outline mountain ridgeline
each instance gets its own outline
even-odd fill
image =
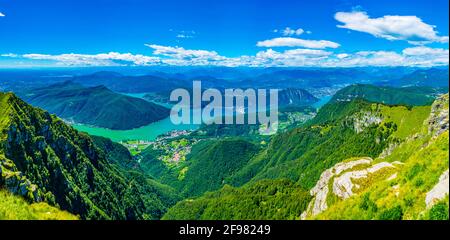
[[[287,88],[285,89],[280,89],[278,93],[278,105],[282,107],[293,106],[310,106],[319,101],[319,100],[306,90],[298,88]],[[144,99],[155,102],[162,103],[171,103],[169,99],[170,99],[170,91],[165,91],[163,92],[158,92],[148,93],[144,95]],[[210,102],[206,101],[202,101],[202,107],[205,107]],[[225,102],[226,93],[223,90],[222,92],[223,97],[222,102]],[[191,95],[193,94],[193,89],[188,90]]]
[[[46,87],[34,89],[24,96],[25,101],[33,105],[44,109],[70,122],[80,123],[105,128],[117,130],[123,130],[137,128],[168,117],[170,110],[161,106],[148,102],[144,100],[115,93],[103,86],[91,87],[87,88],[72,82],[63,82]]]
[[[389,84],[393,86],[406,87],[410,86],[423,87],[432,87],[436,88],[441,87],[445,87],[448,89],[449,84],[448,79],[449,81],[449,69],[440,69],[433,68],[429,69],[423,69],[417,70],[398,79],[393,81]]]
[[[305,90],[301,89],[288,88],[280,91],[278,97],[278,104],[283,107],[286,106],[310,106],[319,101],[318,100],[318,99],[312,95],[312,94]]]
[[[426,87],[405,87],[401,88],[385,87],[379,87],[372,85],[355,84],[342,89],[335,94],[330,102],[336,102],[351,101],[358,98],[373,102],[383,103],[389,105],[407,105],[412,106],[431,105],[437,95],[444,93],[442,90]]]

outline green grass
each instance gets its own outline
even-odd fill
[[[8,103],[8,102],[10,95],[11,94],[0,93],[0,141],[4,140],[5,134],[3,133],[3,129],[7,126],[10,120],[9,117],[10,107]]]
[[[416,133],[420,132],[423,128],[423,122],[429,117],[431,106],[423,106],[413,107],[411,110],[404,106],[397,106],[393,107],[387,106],[382,106],[381,111],[382,115],[385,116],[384,122],[394,122],[397,126],[397,131],[392,136],[401,139],[403,139]]]
[[[0,190],[0,220],[79,220],[78,216],[60,210],[45,203],[36,203],[30,204],[20,197],[15,196],[4,190]]]

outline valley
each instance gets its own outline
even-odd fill
[[[261,74],[273,80],[257,83],[262,87],[276,84],[283,89],[279,114],[279,130],[268,134],[261,134],[262,124],[226,125],[216,124],[174,125],[165,114],[171,104],[161,95],[162,85],[155,91],[153,84],[144,83],[148,77],[137,77],[143,93],[130,86],[113,84],[121,79],[132,79],[136,77],[103,72],[73,77],[70,82],[45,79],[42,86],[13,91],[18,94],[0,92],[0,197],[0,219],[135,219],[139,220],[162,219],[172,220],[189,219],[241,219],[294,220],[311,219],[448,219],[448,188],[440,186],[448,180],[448,123],[448,85],[420,86],[423,81],[418,80],[427,70],[414,75],[415,86],[394,86],[405,80],[394,82],[392,86],[353,80],[347,76],[349,70],[319,72],[276,70]],[[255,80],[239,81],[220,81],[216,78],[203,77],[211,87],[244,86]],[[192,78],[182,77],[167,88],[189,85]],[[331,76],[331,80],[318,84],[310,84],[313,79]],[[157,81],[167,80],[167,75],[160,74]],[[369,73],[358,71],[356,75],[367,77]],[[341,76],[341,82],[336,83],[335,75]],[[24,211],[13,213],[13,208],[19,208]],[[300,75],[309,80],[295,79]],[[144,117],[150,122],[139,122]],[[436,76],[436,71],[430,70],[432,76]],[[102,88],[95,84],[106,84]],[[42,212],[50,213],[43,217]]]

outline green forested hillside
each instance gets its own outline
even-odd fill
[[[334,206],[318,217],[326,219],[350,218],[355,219],[366,218],[366,214],[359,216],[354,208],[358,208],[364,214],[373,210],[375,200],[371,197],[360,195],[373,181],[389,178],[402,163],[392,163],[396,161],[404,162],[404,169],[409,169],[409,178],[403,178],[399,172],[397,179],[405,183],[405,199],[391,198],[399,204],[376,203],[377,213],[368,218],[388,219],[397,217],[409,219],[446,217],[443,213],[448,207],[448,200],[444,200],[426,212],[418,214],[419,210],[424,212],[424,192],[430,190],[440,176],[448,167],[448,131],[439,136],[435,141],[442,144],[435,146],[433,142],[429,147],[417,152],[430,138],[420,134],[427,128],[430,117],[438,110],[429,106],[408,107],[404,106],[391,106],[367,102],[360,98],[349,102],[332,103],[322,108],[318,114],[319,119],[314,119],[306,126],[275,136],[267,148],[263,149],[238,171],[229,178],[227,183],[237,186],[244,185],[236,188],[228,186],[219,191],[205,194],[198,198],[185,200],[170,209],[164,218],[169,219],[237,219],[241,218],[250,219],[271,218],[264,213],[272,213],[272,219],[279,217],[273,211],[281,212],[282,219],[300,219],[304,212],[307,219],[311,207],[305,208],[306,201],[310,205],[317,199],[311,194],[300,194],[293,202],[287,201],[281,206],[274,206],[270,200],[274,193],[268,194],[259,186],[270,183],[275,187],[279,184],[276,179],[287,178],[295,182],[295,189],[299,191],[303,189],[310,190],[316,185],[324,172],[339,163],[349,164],[359,159],[376,159],[373,163],[363,166],[367,168],[373,165],[374,169],[386,165],[383,161],[394,164],[389,171],[383,171],[355,183],[360,187],[353,189],[364,202],[344,204],[350,200],[342,201],[330,195],[325,201]],[[415,201],[401,203],[405,200],[419,196]],[[441,103],[442,112],[448,114],[448,103],[446,109]],[[407,162],[414,152],[416,161]],[[435,128],[442,134],[444,124]],[[374,193],[380,200],[385,193]],[[412,138],[416,141],[415,145],[409,145]],[[394,186],[388,182],[381,182],[386,186]],[[441,159],[432,164],[428,160]],[[427,171],[434,171],[433,178]],[[362,167],[350,169],[355,172]],[[416,204],[421,207],[414,211]],[[340,207],[335,213],[332,209]],[[332,184],[327,189],[334,189]],[[296,209],[292,204],[299,204]],[[255,210],[258,214],[252,215]],[[291,188],[291,193],[296,192]],[[425,176],[430,178],[425,180]]]
[[[240,188],[236,188],[226,185],[219,191],[208,193],[197,199],[191,201],[190,199],[182,201],[168,211],[163,219],[171,219],[192,220],[196,219],[209,220],[219,219],[220,220],[250,220],[254,219],[267,220],[291,220],[298,219],[301,212],[305,210],[310,199],[309,193],[298,185],[288,180],[263,180],[253,184]]]
[[[102,137],[98,136],[91,136],[94,143],[99,149],[101,151],[106,155],[110,163],[117,165],[125,169],[135,169],[139,168],[139,164],[133,157],[126,147],[107,138]]]
[[[194,196],[199,195],[205,192],[219,189],[227,182],[229,177],[231,176],[245,165],[260,148],[249,141],[237,138],[231,138],[220,140],[205,140],[195,145],[185,161],[175,165],[169,166],[156,159],[157,154],[151,148],[147,149],[143,152],[143,158],[141,161],[149,174],[156,177],[162,182],[174,187],[179,190],[182,195],[187,196]]]
[[[383,103],[389,105],[404,105],[417,106],[430,105],[434,100],[434,96],[440,91],[437,89],[421,87],[406,87],[400,88],[384,87],[380,87],[372,85],[356,84],[357,85],[352,85],[340,90],[332,98],[331,102],[343,102],[350,101],[354,99],[359,98],[366,100],[370,102],[374,102]]]
[[[246,138],[184,135],[155,143],[136,156],[132,156],[124,146],[102,137],[93,137],[75,130],[53,115],[30,106],[12,94],[0,94],[0,219],[71,219],[75,218],[88,219],[381,219],[448,219],[448,98],[448,94],[440,97],[430,106],[388,105],[358,98],[347,101],[332,101],[320,109],[316,117],[300,127],[264,139],[247,136]],[[15,213],[10,210],[16,207],[22,210]]]
[[[47,87],[36,89],[25,95],[24,99],[31,104],[44,109],[66,120],[89,125],[118,130],[123,130],[137,128],[165,118],[169,115],[169,110],[161,106],[148,102],[144,100],[123,95],[113,92],[105,87],[101,86],[87,88],[71,82],[64,82]]]
[[[324,170],[345,159],[353,157],[361,157],[365,156],[376,157],[391,143],[401,141],[399,133],[410,127],[423,122],[429,114],[429,107],[415,107],[410,110],[401,106],[395,107],[385,106],[381,104],[370,103],[358,100],[352,102],[342,103],[334,114],[325,114],[320,112],[328,112],[330,107],[324,107],[319,111],[318,116],[329,115],[329,120],[323,121],[317,121],[321,124],[316,124],[314,119],[310,125],[275,136],[267,148],[250,161],[246,166],[233,176],[234,183],[239,185],[251,180],[257,180],[267,178],[273,179],[283,177],[299,182],[303,186],[308,189],[314,186],[320,175]],[[398,117],[393,113],[404,111],[409,114]]]
[[[11,192],[25,197],[29,202],[38,202],[43,201],[78,215],[84,219],[157,219],[164,213],[165,209],[175,203],[177,195],[169,188],[146,178],[142,173],[122,170],[111,163],[105,150],[100,150],[88,135],[78,132],[53,115],[30,106],[12,94],[0,94],[1,123],[0,127],[0,155],[1,173],[0,186],[6,188]]]
[[[364,181],[352,180],[356,184],[360,184],[356,194],[345,200],[333,196],[334,192],[328,194],[330,198],[337,199],[323,212],[314,218],[321,219],[418,219],[449,220],[448,182],[449,151],[448,120],[448,94],[438,99],[433,105],[432,111],[428,119],[420,126],[421,128],[414,137],[409,138],[405,141],[390,149],[390,152],[375,159],[374,164],[397,163],[395,168],[391,170],[391,173],[383,177],[372,174]]]
[[[237,139],[232,139],[228,140],[218,140],[213,143],[202,146],[199,145],[191,154],[188,160],[187,170],[181,182],[181,188],[183,192],[190,196],[194,196],[202,193],[206,191],[217,190],[226,182],[228,177],[232,176],[235,172],[242,168],[247,162],[257,151],[258,147],[248,141]]]

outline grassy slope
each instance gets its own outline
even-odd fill
[[[36,203],[30,204],[21,198],[22,197],[15,196],[4,190],[0,190],[0,220],[76,220],[80,218],[64,211],[62,211],[45,203]]]
[[[392,162],[396,161],[405,163],[400,168],[397,174],[397,178],[387,181],[383,179],[376,181],[370,181],[364,185],[369,186],[361,192],[347,200],[338,202],[316,218],[321,219],[433,219],[448,219],[448,197],[436,205],[431,209],[427,209],[425,205],[425,196],[427,192],[431,190],[438,181],[442,173],[448,168],[449,162],[449,134],[447,130],[436,138],[432,137],[428,130],[429,124],[426,120],[421,124],[413,124],[416,117],[405,113],[400,110],[396,112],[389,111],[394,119],[403,123],[403,129],[398,131],[399,135],[406,136],[409,129],[409,137],[402,143],[395,148],[389,155],[384,158],[375,159],[375,162]],[[437,101],[444,103],[439,111],[448,111],[448,94]],[[429,111],[423,111],[423,115]],[[418,109],[419,112],[424,109]]]
[[[449,160],[448,130],[422,150],[418,147],[426,143],[426,139],[416,139],[403,145],[394,151],[388,161],[400,161],[405,163],[399,172],[396,179],[389,181],[384,180],[376,182],[363,192],[344,201],[341,201],[332,206],[326,211],[317,217],[319,219],[388,219],[393,217],[397,217],[401,219],[428,219],[432,218],[427,212],[425,204],[425,196],[427,192],[431,190],[438,181],[441,174],[448,168]],[[398,195],[392,186],[399,186]],[[448,198],[446,204],[447,208],[447,220],[448,218]]]

